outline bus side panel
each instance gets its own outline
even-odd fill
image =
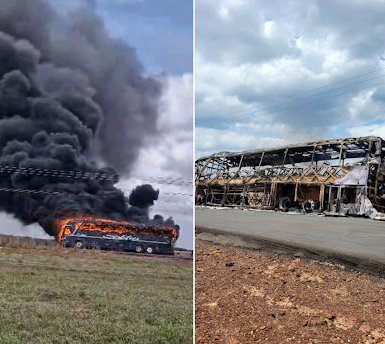
[[[153,247],[154,253],[165,254],[174,254],[174,246],[172,241],[168,238],[159,236],[137,235],[128,237],[124,235],[113,235],[106,233],[87,231],[79,231],[74,235],[70,235],[63,238],[63,245],[73,247],[80,241],[83,243],[84,247],[91,248],[96,248],[131,252],[135,252],[137,246],[140,245],[145,253],[147,247]]]

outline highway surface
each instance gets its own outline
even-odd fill
[[[385,268],[385,221],[377,221],[365,218],[349,217],[328,217],[312,214],[296,214],[268,211],[247,210],[226,208],[219,209],[202,207],[196,207],[196,220],[197,238],[207,239],[208,236],[214,237],[213,233],[219,234],[210,230],[215,229],[234,238],[239,237],[246,246],[251,239],[264,239],[290,245],[301,250],[301,248],[332,253],[370,260],[381,264]]]

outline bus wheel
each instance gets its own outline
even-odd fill
[[[96,250],[100,250],[100,247],[98,243],[93,243],[91,246],[92,249]]]
[[[290,197],[285,196],[285,197],[280,198],[279,203],[279,209],[285,211],[289,208],[291,204],[291,200]]]
[[[76,241],[75,248],[80,249],[84,248],[83,242],[82,241],[78,241],[77,243]]]
[[[154,248],[150,246],[149,245],[146,249],[146,253],[150,254],[154,253]]]
[[[135,248],[135,252],[138,253],[142,253],[143,251],[143,247],[139,245],[138,244]]]
[[[302,204],[302,207],[305,212],[308,213],[316,211],[319,209],[319,202],[315,200],[311,199],[307,199],[309,200],[305,200]]]

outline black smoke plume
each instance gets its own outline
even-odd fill
[[[147,208],[150,206],[154,205],[154,201],[156,201],[157,200],[159,195],[159,191],[155,191],[152,186],[148,184],[144,184],[135,188],[132,192],[129,197],[129,204],[135,207],[142,208]]]
[[[129,174],[147,137],[157,134],[156,126],[158,103],[162,91],[160,83],[154,79],[146,76],[134,50],[118,40],[109,37],[100,18],[87,6],[66,15],[58,15],[44,0],[0,0],[0,166],[15,166],[23,168],[70,170],[75,171]],[[13,214],[26,224],[39,222],[50,235],[55,234],[51,221],[67,214],[77,214],[107,216],[114,219],[133,219],[144,222],[149,220],[148,209],[158,197],[158,192],[148,185],[137,188],[130,197],[130,206],[122,191],[114,187],[112,182],[104,180],[89,180],[58,177],[0,173],[0,187],[14,189],[30,189],[61,193],[46,195],[4,192],[0,196],[0,210]],[[163,222],[163,218],[156,216],[152,221]]]
[[[138,222],[149,222],[153,224],[165,224],[174,225],[174,222],[172,218],[169,218],[165,221],[161,215],[155,215],[153,219],[149,220],[149,211],[150,207],[154,205],[154,203],[158,198],[159,194],[159,190],[155,190],[152,186],[148,184],[144,184],[136,187],[131,193],[129,197],[128,201],[131,206],[128,212],[128,217]],[[179,226],[177,226],[178,232],[179,230]]]

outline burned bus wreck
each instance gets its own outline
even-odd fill
[[[385,212],[385,141],[379,137],[346,138],[311,142],[276,148],[252,150],[234,153],[226,152],[218,153],[198,159],[195,164],[196,182],[196,204],[215,206],[289,210],[300,209],[306,212],[325,212],[351,215],[376,216],[377,212]]]

